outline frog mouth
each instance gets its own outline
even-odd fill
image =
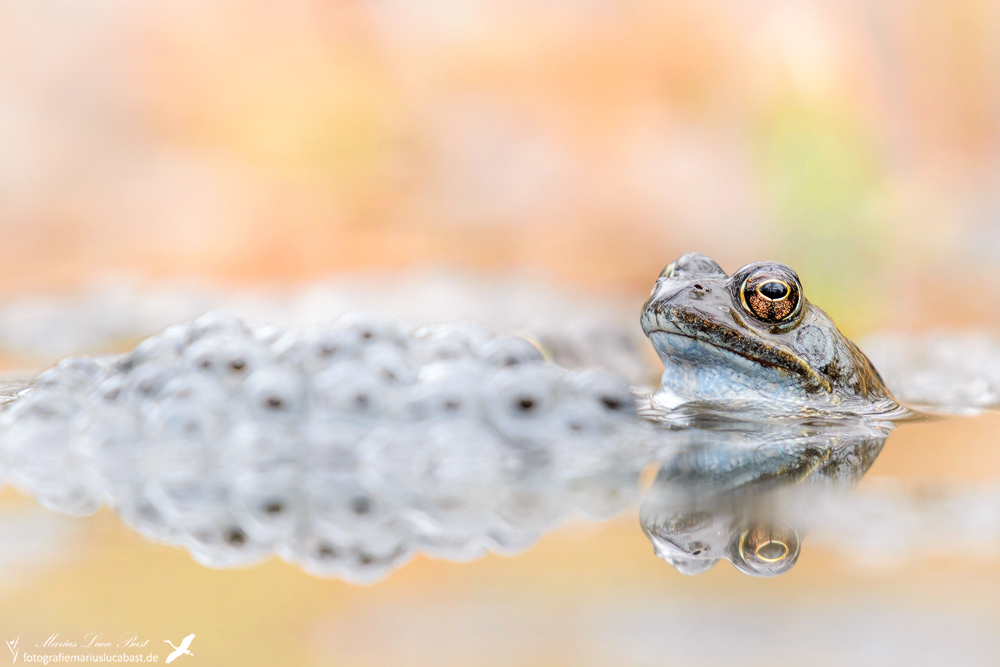
[[[801,378],[803,389],[810,393],[832,393],[832,387],[829,381],[818,374],[808,363],[786,347],[769,343],[749,336],[738,329],[709,319],[694,309],[679,306],[659,305],[643,314],[642,323],[644,331],[649,338],[654,334],[683,337],[737,356],[759,366],[783,370]]]

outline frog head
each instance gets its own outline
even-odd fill
[[[733,405],[773,406],[793,404],[826,408],[886,412],[899,408],[868,358],[839,331],[829,316],[806,299],[799,277],[789,266],[775,262],[758,262],[746,265],[730,276],[709,256],[689,252],[666,267],[657,280],[642,312],[641,324],[665,366],[660,388],[653,400],[662,407],[671,408],[690,402],[727,402]]]

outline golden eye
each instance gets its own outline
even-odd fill
[[[788,319],[798,312],[800,295],[797,283],[787,277],[765,269],[750,274],[745,280],[740,290],[740,300],[745,309],[759,319],[769,323],[778,323]]]

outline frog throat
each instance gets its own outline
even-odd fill
[[[830,394],[834,391],[831,382],[818,373],[808,362],[784,345],[770,343],[760,338],[751,336],[736,328],[707,318],[696,309],[691,307],[659,302],[651,304],[644,312],[642,319],[643,330],[660,352],[665,349],[662,344],[656,345],[659,334],[665,336],[681,336],[713,348],[733,354],[759,367],[783,371],[797,378],[799,387],[809,394]]]

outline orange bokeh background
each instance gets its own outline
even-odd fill
[[[995,324],[1000,295],[1000,69],[1000,8],[989,2],[658,2],[650,0],[568,2],[364,0],[334,2],[76,2],[66,5],[0,1],[0,266],[0,283],[13,293],[26,288],[70,288],[96,273],[122,268],[152,276],[194,274],[230,282],[299,281],[336,272],[442,262],[476,270],[537,266],[557,280],[612,290],[644,291],[663,264],[687,249],[713,254],[728,270],[762,257],[783,260],[799,269],[811,294],[851,331],[957,322]]]

